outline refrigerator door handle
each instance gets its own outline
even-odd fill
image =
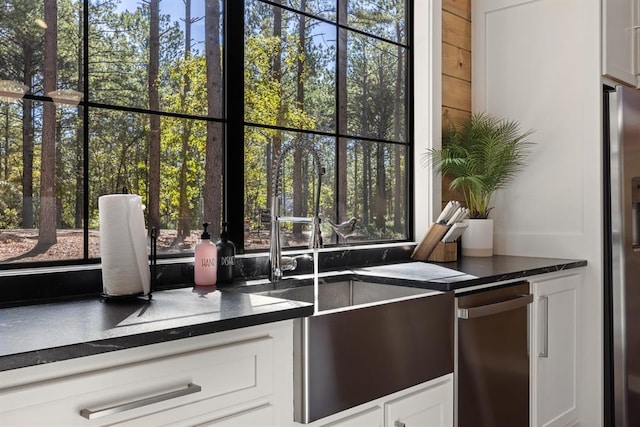
[[[540,296],[540,302],[543,303],[544,309],[544,314],[542,317],[543,321],[543,325],[542,330],[543,331],[542,350],[538,356],[541,358],[548,358],[549,348],[549,335],[548,331],[549,323],[549,300],[548,296]]]
[[[490,304],[466,308],[458,308],[457,316],[461,319],[472,319],[492,315],[509,311],[524,307],[533,302],[533,294],[526,294],[515,298]]]

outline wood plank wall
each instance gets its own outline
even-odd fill
[[[443,118],[442,123],[443,129],[450,125],[448,121],[471,115],[471,0],[442,0],[442,110]],[[461,195],[448,190],[449,180],[443,178],[442,198],[443,204],[452,199],[461,200]]]
[[[470,114],[471,108],[471,11],[470,0],[443,0],[442,21],[442,86],[443,114],[452,118]]]

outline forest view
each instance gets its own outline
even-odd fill
[[[241,249],[267,249],[270,227],[266,220],[271,199],[273,164],[279,152],[292,143],[299,147],[283,160],[281,215],[312,216],[319,177],[310,152],[315,149],[325,170],[320,188],[320,213],[325,244],[407,240],[409,135],[407,7],[404,0],[244,0],[242,16],[234,16],[224,0],[11,0],[0,2],[0,264],[99,258],[98,197],[126,190],[142,196],[147,228],[159,229],[158,254],[191,254],[204,221],[208,221],[215,240],[225,219],[242,217]],[[283,247],[306,246],[309,230],[300,224],[283,224]],[[328,223],[338,223],[357,217],[357,228],[347,237],[337,237]],[[228,67],[229,52],[244,54],[243,69]],[[232,116],[230,105],[238,94],[242,100],[242,121]],[[229,168],[243,169],[243,183],[224,179]],[[242,126],[243,141],[227,139],[231,126]],[[243,38],[229,36],[228,25],[244,24]],[[229,85],[229,72],[243,74],[244,87]],[[231,193],[243,195],[240,199],[227,197]]]

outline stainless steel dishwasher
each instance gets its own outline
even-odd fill
[[[529,391],[528,306],[533,300],[528,282],[520,282],[497,288],[463,293],[456,295],[458,323],[457,328],[457,423],[458,427],[501,427],[527,427],[529,423]]]

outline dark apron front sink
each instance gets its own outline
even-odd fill
[[[297,422],[308,423],[330,415],[444,375],[453,371],[454,293],[350,280],[319,284],[318,290],[317,313],[313,316],[294,321],[294,342],[295,418]],[[314,286],[303,286],[266,292],[260,294],[282,298],[314,302]]]

